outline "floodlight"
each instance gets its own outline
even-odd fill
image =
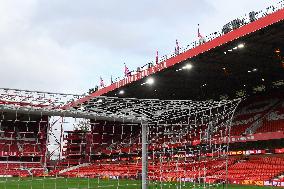
[[[151,77],[149,77],[146,81],[146,83],[150,85],[154,84],[154,79]]]
[[[244,48],[246,46],[242,43],[238,45],[238,48]]]
[[[187,64],[181,69],[184,69],[188,70],[192,69],[193,66],[191,64]]]

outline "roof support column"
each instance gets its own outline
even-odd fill
[[[148,189],[148,125],[147,123],[143,123],[141,124],[142,130],[142,189]]]

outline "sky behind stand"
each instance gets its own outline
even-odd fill
[[[124,61],[131,71],[155,59],[156,49],[161,56],[174,51],[175,41],[177,38],[181,46],[185,46],[197,39],[197,25],[200,24],[201,34],[207,35],[221,29],[224,24],[253,10],[257,11],[267,7],[276,1],[268,0],[240,0],[236,1],[228,0],[144,0],[140,1],[130,0],[38,0],[0,0],[0,76],[0,87],[83,94],[100,82],[98,77],[102,76],[106,84],[109,84],[111,75],[115,78],[124,74]]]

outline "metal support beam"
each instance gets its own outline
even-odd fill
[[[36,115],[57,116],[66,117],[81,118],[97,120],[110,121],[124,122],[137,123],[141,123],[141,121],[146,121],[140,118],[136,118],[119,116],[114,115],[114,116],[107,115],[105,116],[98,114],[90,112],[81,112],[74,110],[75,111],[57,109],[51,110],[47,109],[29,108],[14,108],[2,106],[0,104],[0,112],[15,113],[21,114]]]
[[[148,124],[146,123],[142,123],[141,128],[142,126],[142,189],[148,189]]]

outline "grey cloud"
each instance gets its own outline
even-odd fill
[[[132,53],[139,49],[143,49],[142,52],[151,47],[153,42],[158,43],[157,35],[166,37],[174,33],[173,28],[179,27],[179,25],[188,25],[195,19],[205,13],[210,11],[209,7],[202,1],[184,1],[186,0],[176,1],[163,0],[157,1],[131,1],[127,0],[121,1],[92,1],[75,1],[75,3],[68,1],[43,1],[44,3],[39,6],[36,22],[43,28],[48,28],[48,32],[55,38],[62,43],[68,45],[71,43],[85,42],[92,43],[103,48],[107,48],[119,51],[124,51]],[[204,6],[196,6],[201,3]]]

